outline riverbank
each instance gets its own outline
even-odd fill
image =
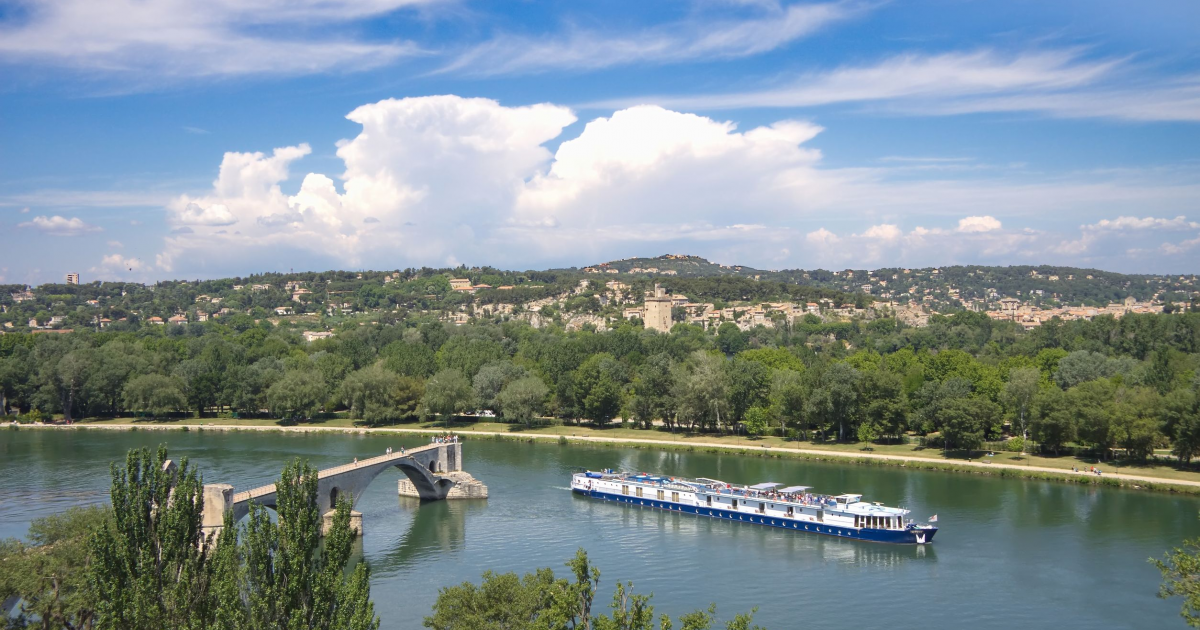
[[[554,441],[573,443],[716,453],[725,452],[759,457],[786,458],[964,473],[1175,493],[1200,495],[1200,474],[1171,470],[1172,476],[1154,474],[1105,472],[1101,475],[1086,472],[1086,466],[1078,463],[1079,473],[1067,468],[1026,463],[1012,463],[1015,454],[996,454],[1006,459],[952,460],[888,452],[851,451],[852,445],[830,445],[799,447],[777,441],[711,436],[679,435],[653,431],[562,426],[522,431],[512,425],[485,423],[447,428],[427,425],[406,425],[395,427],[357,427],[336,421],[313,425],[281,426],[271,421],[249,421],[225,419],[207,419],[164,423],[105,421],[58,425],[42,424],[20,425],[21,429],[59,430],[266,431],[289,433],[333,432],[359,434],[381,433],[428,436],[448,432],[483,439],[514,441]],[[629,432],[643,434],[635,437],[624,435]]]

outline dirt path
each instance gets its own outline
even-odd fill
[[[669,442],[665,440],[630,438],[586,436],[572,436],[567,439],[578,442],[655,445],[671,444],[705,448],[717,448],[750,452],[766,451],[810,455],[832,458],[881,460],[887,461],[946,464],[984,469],[1008,469],[1047,473],[1065,476],[1094,476],[1086,471],[1077,473],[1059,468],[1007,464],[979,461],[947,460],[909,456],[868,453],[850,453],[829,450],[723,444],[716,442]],[[184,426],[202,428],[206,431],[215,430],[240,431],[266,431],[304,433],[333,431],[362,434],[375,433],[409,433],[442,434],[447,432],[442,429],[399,428],[309,427],[290,427],[247,425],[201,425],[109,424],[77,424],[73,425],[33,425],[42,428],[69,429],[154,430],[179,430]],[[1171,484],[1183,486],[1200,487],[1200,481],[1175,479],[1135,474],[1104,472],[1103,477],[1121,480]],[[485,431],[458,430],[453,433],[460,435],[482,435],[557,440],[560,435]]]

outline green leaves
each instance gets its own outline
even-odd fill
[[[573,580],[557,578],[550,568],[539,569],[520,578],[514,573],[498,574],[488,571],[483,574],[481,584],[477,586],[469,582],[441,589],[431,615],[424,619],[424,626],[433,630],[655,630],[654,609],[651,603],[652,595],[635,594],[632,582],[617,583],[608,615],[592,615],[595,594],[600,583],[600,570],[591,564],[585,551],[581,548],[567,564]],[[679,620],[683,630],[710,630],[715,622],[716,604],[705,610],[682,615]],[[726,624],[726,630],[762,630],[751,625],[753,612],[740,614]],[[660,630],[674,629],[671,618],[663,615],[656,626]]]
[[[348,577],[346,572],[356,536],[350,528],[350,502],[344,497],[338,502],[330,531],[321,547],[322,516],[317,507],[317,471],[297,460],[286,466],[276,487],[276,519],[271,519],[265,507],[252,503],[248,523],[240,531],[227,512],[221,536],[204,538],[201,531],[202,487],[198,474],[184,461],[177,468],[167,462],[165,448],[152,457],[147,449],[130,453],[124,470],[113,467],[112,517],[98,529],[87,544],[92,562],[87,571],[88,597],[95,607],[96,629],[153,630],[164,628],[239,630],[250,628],[272,630],[328,629],[333,630],[376,630],[378,625],[369,596],[369,568],[361,562]]]

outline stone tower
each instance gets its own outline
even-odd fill
[[[671,317],[672,299],[659,285],[655,284],[653,293],[647,293],[644,301],[645,305],[644,322],[646,328],[663,332],[669,332],[672,325]]]

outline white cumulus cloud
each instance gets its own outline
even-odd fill
[[[961,219],[958,223],[957,232],[972,233],[987,232],[1001,229],[1002,226],[1000,221],[991,216],[972,216]]]
[[[35,229],[50,235],[63,236],[73,236],[91,232],[101,231],[101,228],[87,223],[77,217],[67,218],[59,215],[49,216],[37,216],[32,221],[20,223],[18,227]]]
[[[319,268],[471,263],[527,268],[668,251],[689,251],[717,259],[772,267],[894,263],[907,265],[1002,261],[1098,265],[1136,249],[1156,251],[1162,241],[1123,244],[1120,249],[1096,247],[1095,233],[1116,233],[1115,225],[1146,235],[1195,227],[1184,215],[1200,195],[1200,174],[1184,169],[1164,174],[1085,173],[1051,178],[987,171],[947,179],[939,170],[917,178],[908,166],[824,167],[820,151],[811,146],[823,129],[803,120],[783,120],[743,130],[734,122],[648,105],[630,107],[588,121],[578,135],[547,149],[577,118],[569,108],[551,104],[505,106],[493,100],[448,95],[385,100],[355,108],[347,117],[362,127],[357,136],[337,143],[342,172],[295,174],[310,149],[305,143],[264,152],[227,152],[210,191],[178,196],[166,206],[171,231],[155,263],[158,269],[197,274],[242,273],[248,268]],[[1131,208],[1150,207],[1182,215],[1174,219],[1130,219]],[[1098,227],[1079,226],[1081,216],[1093,221]]]

